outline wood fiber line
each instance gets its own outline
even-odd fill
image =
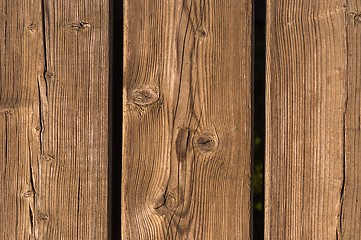
[[[360,32],[361,26],[359,17],[360,7],[356,0],[328,0],[318,1],[314,0],[300,1],[284,0],[280,1],[268,0],[267,29],[267,121],[265,195],[265,239],[360,239],[360,207],[358,203],[360,184],[359,178],[360,174],[358,161],[360,154],[359,148],[360,142],[360,97],[359,93],[360,63]]]
[[[192,0],[178,1],[135,1],[125,0],[124,5],[124,79],[123,96],[124,122],[123,126],[122,235],[124,239],[251,239],[251,118],[252,96],[252,1],[247,0],[215,1]]]
[[[108,58],[108,2],[104,0],[75,1],[3,0],[0,3],[0,137],[0,193],[2,197],[0,201],[0,239],[108,239],[108,213],[107,209],[108,189]]]

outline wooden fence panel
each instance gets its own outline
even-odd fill
[[[268,0],[267,29],[267,77],[266,176],[265,235],[266,239],[360,239],[360,206],[358,202],[360,189],[360,113],[360,58],[361,49],[360,38],[360,4],[355,0],[348,1],[330,0],[316,1]]]
[[[340,221],[340,239],[361,239],[361,155],[361,91],[360,93],[361,85],[361,2],[358,0],[348,0],[346,20],[347,40],[347,105],[345,111],[345,151],[344,182]]]
[[[124,239],[250,239],[251,231],[251,140],[252,44],[252,0],[208,1],[195,0],[175,1],[162,0],[154,1],[126,0],[124,4],[125,19],[124,24],[124,60],[125,64],[123,96],[124,120],[123,128],[122,235]]]
[[[0,192],[1,196],[0,209],[0,239],[108,239],[108,213],[107,209],[108,181],[108,56],[108,1],[102,0],[77,1],[1,0],[0,5],[0,141]]]

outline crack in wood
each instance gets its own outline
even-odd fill
[[[342,179],[340,191],[340,207],[338,215],[338,221],[339,221],[338,225],[336,229],[336,240],[340,237],[342,237],[342,233],[343,209],[345,192],[346,174],[346,132],[347,134],[346,127],[346,116],[348,108],[348,85],[349,83],[348,74],[346,71],[346,75],[345,86],[344,85],[345,91],[343,113],[343,144],[342,149],[343,147],[342,167],[341,172],[342,170]],[[349,67],[348,54],[349,56],[348,36],[349,32],[348,34],[349,28],[347,18],[347,10],[348,4],[346,0],[345,7],[345,25],[346,23],[345,32],[346,57],[345,62],[346,60],[346,69],[350,68]]]
[[[68,27],[72,30],[76,32],[76,33],[87,28],[91,27],[91,24],[89,22],[85,21],[78,21],[80,22],[72,23],[68,24]]]

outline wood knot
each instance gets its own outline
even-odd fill
[[[6,116],[13,114],[15,111],[14,109],[10,108],[3,108],[5,109],[0,109],[0,114]]]
[[[145,87],[143,88],[139,88],[132,92],[131,97],[131,98],[133,102],[134,103],[141,106],[144,106],[153,104],[158,101],[159,97],[159,92],[156,88],[152,87]]]
[[[354,21],[357,23],[361,24],[361,13],[357,13],[359,14],[355,14],[354,17]]]
[[[45,79],[47,79],[48,80],[53,78],[54,77],[54,73],[50,71],[45,71],[44,73]]]
[[[41,213],[40,213],[37,215],[39,220],[41,221],[45,221],[49,220],[49,215]]]
[[[24,198],[29,198],[34,195],[34,191],[29,190],[25,192],[22,194],[23,199]]]
[[[28,25],[27,28],[30,32],[34,32],[36,28],[35,24],[33,23],[32,23]]]
[[[169,210],[173,210],[177,205],[177,202],[175,196],[174,197],[171,193],[167,193],[165,196],[165,205]]]
[[[85,21],[78,21],[80,22],[72,23],[68,24],[67,26],[68,28],[76,33],[82,30],[86,30],[84,29],[91,27],[91,24],[89,22]]]
[[[218,139],[217,135],[211,132],[204,132],[206,133],[202,133],[195,137],[194,144],[195,147],[199,149],[203,152],[205,153],[214,151],[218,145]]]
[[[53,161],[54,159],[54,157],[48,154],[44,154],[43,156],[42,154],[42,159],[46,161]]]
[[[198,30],[196,34],[198,38],[202,39],[206,38],[208,33],[207,32],[205,29],[201,29],[199,30]]]
[[[166,192],[164,195],[157,200],[156,205],[154,208],[154,209],[159,215],[163,215],[166,214],[170,212],[177,207],[177,200],[176,198],[172,193]]]

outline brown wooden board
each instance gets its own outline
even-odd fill
[[[108,1],[102,0],[76,1],[0,0],[0,168],[0,223],[0,239],[107,239],[108,233],[108,104],[108,70],[109,64]]]
[[[357,0],[349,0],[346,7],[347,11],[346,17],[347,61],[347,94],[345,114],[345,149],[344,174],[343,178],[344,184],[343,189],[339,231],[339,239],[361,239],[361,104],[361,41],[361,2]]]
[[[122,239],[251,239],[251,156],[252,134],[251,112],[252,104],[252,0],[208,1],[195,0],[175,1],[161,0],[157,1],[124,0],[124,68],[123,109],[124,113],[123,134],[122,195]]]
[[[361,208],[359,203],[360,187],[360,92],[360,36],[361,24],[360,17],[361,5],[355,0],[348,1],[330,0],[312,0],[302,1],[284,0],[280,1],[268,0],[267,15],[267,96],[266,156],[265,231],[265,239],[360,239]]]

